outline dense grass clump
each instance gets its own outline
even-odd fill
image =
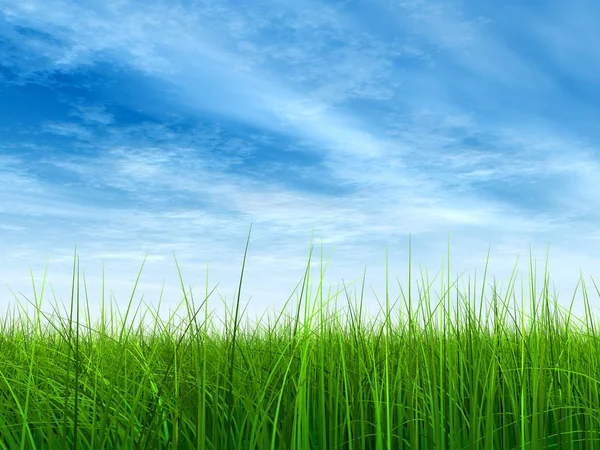
[[[310,256],[298,304],[289,316],[282,313],[274,320],[242,329],[239,305],[247,245],[237,301],[223,333],[215,330],[208,313],[208,284],[204,301],[198,307],[182,285],[187,316],[176,326],[172,317],[165,325],[155,314],[152,330],[125,326],[132,307],[133,293],[124,318],[115,324],[117,317],[104,318],[104,296],[99,324],[80,324],[78,280],[76,303],[72,296],[69,317],[43,313],[37,299],[35,320],[18,318],[0,330],[0,449],[319,449],[600,449],[599,426],[600,339],[596,333],[585,288],[586,321],[580,321],[569,314],[559,313],[560,305],[549,300],[546,275],[540,301],[536,301],[535,276],[530,284],[531,317],[526,314],[522,295],[520,308],[509,309],[514,273],[505,299],[492,287],[489,315],[482,320],[486,268],[477,311],[476,285],[463,296],[457,292],[454,312],[450,306],[451,286],[443,287],[437,304],[431,301],[430,284],[418,290],[418,307],[413,311],[409,263],[408,299],[404,298],[405,311],[393,319],[387,292],[382,321],[363,318],[364,276],[359,306],[347,300],[348,314],[330,313],[320,285],[313,303],[302,299],[310,268]]]

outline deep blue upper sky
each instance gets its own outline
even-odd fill
[[[504,293],[518,256],[527,294],[529,243],[538,262],[538,292],[550,244],[550,280],[554,282],[562,305],[569,306],[581,269],[588,285],[598,276],[600,205],[600,91],[598,81],[600,70],[600,2],[505,2],[409,0],[327,1],[96,1],[0,0],[0,306],[16,303],[11,291],[33,300],[30,266],[39,290],[48,258],[48,277],[59,304],[70,300],[72,264],[75,244],[85,273],[91,308],[98,308],[104,261],[107,302],[111,289],[120,308],[127,303],[144,256],[148,255],[137,297],[156,307],[164,280],[167,307],[176,307],[182,296],[172,252],[176,254],[186,285],[195,285],[194,298],[204,297],[208,261],[209,291],[219,282],[218,294],[212,294],[210,309],[221,308],[223,297],[230,305],[237,287],[248,229],[253,224],[242,294],[251,318],[269,307],[280,308],[303,276],[314,226],[312,298],[319,283],[320,238],[324,264],[333,250],[323,286],[341,289],[367,272],[365,297],[375,312],[385,299],[385,251],[389,249],[390,295],[392,303],[406,288],[409,232],[412,236],[414,277],[421,262],[431,281],[441,268],[450,232],[452,280],[467,269],[458,285],[462,293],[476,267],[479,284],[490,244],[490,276],[502,282]],[[47,285],[43,310],[55,300]],[[361,279],[347,292],[360,298]],[[432,296],[436,301],[442,287],[438,276]],[[578,301],[573,312],[584,312]],[[520,277],[515,288],[520,300]]]

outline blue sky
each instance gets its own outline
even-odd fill
[[[148,255],[133,305],[143,300],[155,310],[164,283],[162,318],[181,302],[182,292],[172,252],[176,255],[187,288],[192,287],[197,306],[204,295],[208,262],[209,291],[219,282],[208,307],[223,319],[223,300],[231,305],[237,289],[248,230],[253,223],[241,299],[249,319],[281,308],[305,273],[313,227],[315,234],[310,293],[313,299],[319,283],[321,238],[324,264],[331,255],[324,282],[325,294],[357,280],[347,294],[358,299],[366,265],[365,302],[374,315],[385,300],[386,245],[388,250],[390,303],[407,291],[409,232],[413,243],[413,293],[418,292],[419,264],[430,282],[443,267],[450,232],[451,280],[466,270],[457,286],[462,293],[476,271],[479,291],[488,248],[491,244],[488,284],[495,278],[504,294],[517,259],[528,299],[529,243],[537,263],[539,293],[548,243],[550,279],[562,305],[568,307],[581,272],[592,302],[598,297],[589,277],[597,278],[600,246],[600,143],[598,86],[600,30],[597,26],[600,4],[590,1],[559,2],[395,1],[143,1],[0,1],[0,271],[2,311],[16,303],[10,291],[33,299],[31,268],[38,296],[47,260],[49,266],[42,310],[69,304],[75,244],[85,276],[93,317],[98,315],[104,261],[106,302],[112,298],[124,312],[144,257]],[[440,293],[440,274],[431,288],[434,300]],[[573,312],[584,314],[580,292]],[[343,291],[338,300],[341,309],[347,302]],[[521,277],[514,288],[521,300]]]

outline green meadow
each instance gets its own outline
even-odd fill
[[[240,301],[249,234],[236,298],[228,308],[223,330],[217,330],[209,306],[208,272],[204,296],[199,301],[181,284],[183,299],[168,321],[161,320],[156,311],[133,304],[137,280],[124,315],[119,311],[107,317],[103,288],[100,320],[91,324],[85,280],[80,284],[78,257],[75,250],[71,301],[61,313],[55,299],[54,314],[42,312],[45,276],[40,294],[29,300],[36,314],[6,314],[0,333],[0,449],[270,449],[353,450],[440,449],[600,449],[600,337],[593,319],[585,284],[581,283],[586,317],[578,318],[561,306],[548,293],[547,257],[543,285],[538,293],[531,256],[528,286],[520,276],[520,295],[515,291],[516,270],[504,295],[486,279],[488,264],[478,287],[476,278],[462,294],[450,279],[450,265],[439,281],[440,295],[435,299],[431,291],[435,283],[421,279],[418,292],[412,291],[411,249],[409,244],[408,289],[392,305],[387,292],[374,319],[363,310],[366,269],[359,299],[348,294],[349,285],[334,294],[323,295],[323,256],[319,287],[314,299],[307,296],[313,241],[305,274],[294,292],[301,291],[295,305],[288,298],[283,311],[251,324],[244,320]]]

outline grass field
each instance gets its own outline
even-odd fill
[[[322,449],[600,449],[600,340],[593,321],[585,285],[582,285],[587,318],[577,318],[550,298],[546,273],[539,300],[532,269],[528,291],[530,315],[525,313],[526,296],[513,294],[515,271],[504,299],[491,284],[485,297],[487,265],[479,291],[476,283],[457,296],[454,311],[450,305],[452,285],[442,286],[440,299],[431,299],[431,283],[412,293],[410,263],[408,297],[402,292],[404,308],[393,309],[387,296],[376,319],[363,316],[364,276],[359,304],[345,296],[347,314],[331,313],[327,306],[338,299],[345,290],[323,300],[322,277],[315,299],[302,298],[309,281],[311,252],[298,303],[289,315],[282,313],[252,326],[241,326],[240,296],[247,250],[246,246],[238,293],[222,333],[211,324],[208,284],[199,306],[181,283],[186,317],[175,324],[175,314],[164,324],[154,312],[149,326],[126,327],[128,318],[138,316],[139,306],[134,311],[131,297],[124,317],[106,317],[103,297],[99,323],[81,323],[77,254],[73,270],[73,293],[68,313],[47,315],[41,311],[41,300],[35,299],[36,317],[7,317],[0,332],[0,447],[4,449]],[[484,301],[493,316],[482,317]],[[417,293],[418,308],[410,307]]]

